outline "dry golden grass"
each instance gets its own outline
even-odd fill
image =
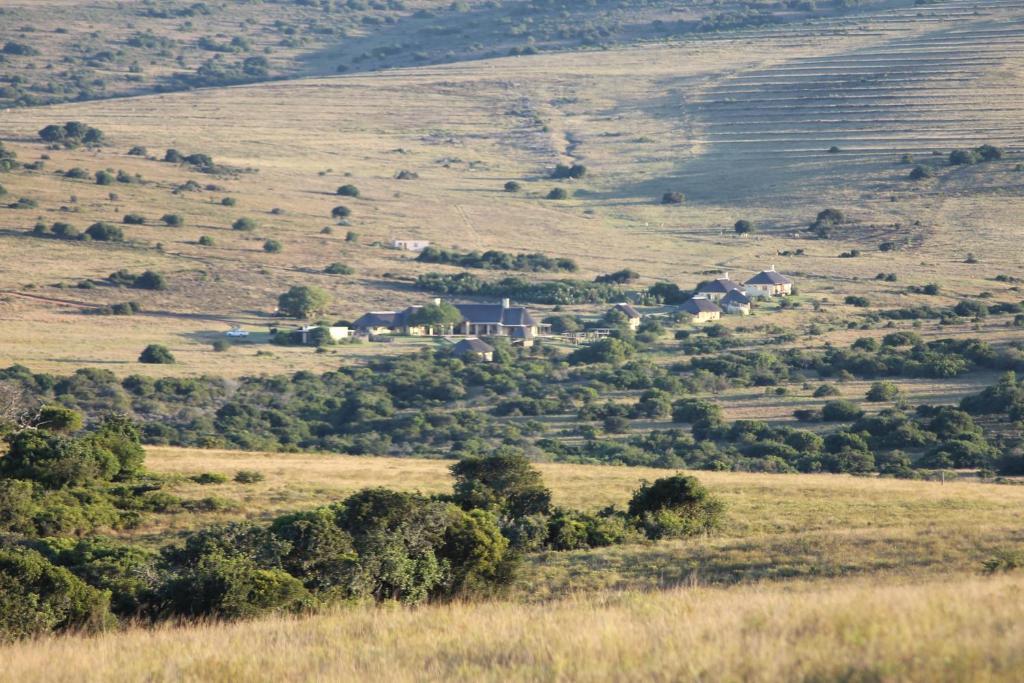
[[[275,618],[249,623],[135,630],[92,638],[50,639],[1,648],[0,680],[21,683],[37,681],[467,681],[861,681],[938,683],[948,681],[1018,681],[1024,660],[1019,644],[1024,636],[1024,579],[1020,575],[989,578],[955,575],[941,581],[884,586],[869,581],[815,582],[752,585],[725,589],[693,587],[660,592],[578,595],[539,605],[504,603],[459,604],[411,609],[357,607],[306,618]]]
[[[725,501],[729,509],[721,534],[715,537],[530,556],[512,593],[522,600],[536,600],[580,590],[657,588],[694,581],[729,584],[751,580],[848,575],[929,576],[956,571],[972,571],[999,549],[1024,547],[1024,533],[1016,522],[1024,512],[1024,487],[981,484],[974,481],[929,482],[828,475],[784,475],[696,472],[697,477]],[[150,544],[164,543],[175,534],[204,525],[238,519],[264,520],[287,511],[309,508],[334,502],[361,488],[378,485],[433,494],[451,490],[447,461],[306,454],[275,454],[149,448],[147,462],[152,471],[181,477],[167,490],[186,499],[214,496],[230,503],[232,508],[216,512],[151,515],[144,526],[125,535]],[[666,476],[666,470],[582,465],[540,464],[541,471],[558,505],[595,511],[612,504],[622,509],[641,482]],[[258,470],[267,478],[258,484],[199,485],[186,478],[206,471],[232,476],[240,469]]]

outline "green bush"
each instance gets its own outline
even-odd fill
[[[504,192],[515,193],[521,191],[521,184],[515,181],[507,181],[504,186]]]
[[[215,242],[213,238],[209,236],[204,235],[199,237],[198,244],[204,246],[214,246]]]
[[[95,241],[124,242],[124,235],[122,229],[109,223],[101,222],[97,222],[88,227],[84,234]]]
[[[840,422],[853,421],[859,419],[863,416],[863,412],[856,403],[846,400],[833,400],[825,403],[822,408],[821,416],[824,421],[831,422]]]
[[[540,473],[533,467],[522,453],[508,451],[487,457],[466,459],[451,466],[450,470],[455,480],[453,499],[467,511],[476,508],[494,511],[501,519],[510,520],[547,512],[550,506],[551,492],[544,485]]]
[[[882,402],[893,401],[900,397],[901,393],[897,385],[892,382],[886,381],[873,382],[866,394],[866,400],[873,402]]]
[[[278,309],[282,314],[296,318],[309,318],[324,312],[329,304],[329,295],[323,290],[314,286],[294,286],[278,297]]]
[[[100,170],[94,174],[96,185],[110,185],[115,182],[116,178],[113,174],[105,170]]]
[[[235,475],[233,479],[235,482],[243,484],[251,484],[258,483],[265,480],[265,476],[262,472],[255,470],[239,470]]]
[[[351,184],[347,184],[341,186],[337,188],[336,193],[337,195],[342,196],[357,198],[360,196],[360,192],[356,186]]]
[[[351,267],[339,262],[334,262],[325,267],[324,272],[328,274],[341,275],[350,275],[354,273],[354,271]]]
[[[220,484],[226,483],[228,479],[227,476],[219,473],[205,472],[191,477],[192,481],[201,485]]]
[[[674,191],[669,191],[664,193],[661,199],[661,203],[667,205],[680,205],[684,203],[685,197],[682,192]]]
[[[283,247],[280,241],[271,239],[269,239],[264,242],[263,246],[263,250],[268,253],[278,253],[282,251]]]
[[[162,216],[161,220],[169,227],[180,227],[184,225],[184,219],[181,215],[168,213]]]
[[[130,214],[126,214],[123,218],[123,223],[131,225],[142,225],[146,223],[145,217],[139,214],[132,213]]]
[[[565,189],[561,188],[554,188],[547,194],[546,198],[550,200],[562,200],[567,199],[568,195]]]
[[[734,232],[739,235],[748,234],[752,233],[754,230],[752,223],[749,220],[741,220],[736,221],[734,225]]]
[[[232,225],[232,230],[243,231],[251,231],[256,229],[257,225],[255,221],[249,218],[242,217],[236,220]]]
[[[172,353],[164,346],[157,344],[149,344],[140,355],[138,360],[140,363],[153,364],[175,364],[175,359]]]
[[[628,506],[628,514],[638,522],[648,538],[655,539],[687,536],[710,533],[720,526],[724,517],[725,504],[710,493],[695,477],[680,475],[659,479],[652,483],[645,482],[633,495]]]
[[[93,588],[64,568],[55,566],[37,551],[25,548],[0,548],[0,643],[67,630],[91,632],[102,630],[114,624],[110,611],[110,593]]]
[[[342,220],[347,218],[351,215],[351,211],[348,207],[342,206],[335,206],[330,213],[332,217],[338,220]]]

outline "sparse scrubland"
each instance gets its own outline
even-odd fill
[[[1019,678],[1024,487],[1024,274],[1017,245],[1022,201],[1022,8],[1012,0],[922,2],[388,1],[74,3],[24,0],[0,11],[0,455],[0,680],[595,680],[1010,681]],[[461,356],[440,336],[340,335],[366,312],[422,307],[409,320],[442,329],[462,317],[452,302],[523,304],[551,333],[529,348],[490,337],[487,356]],[[700,324],[678,306],[720,276],[741,282],[768,268],[790,277],[795,291]],[[418,254],[396,248],[395,239],[429,242]]]

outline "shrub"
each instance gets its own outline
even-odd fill
[[[334,262],[325,267],[324,272],[328,274],[341,275],[350,275],[354,273],[354,271],[351,267],[339,262]]]
[[[866,399],[871,402],[884,402],[896,400],[901,394],[897,385],[889,381],[879,381],[873,383],[866,394]]]
[[[263,246],[263,250],[268,253],[277,253],[282,251],[283,247],[280,241],[269,239],[264,242]]]
[[[833,400],[825,403],[822,408],[821,413],[822,420],[829,422],[846,422],[860,419],[863,415],[863,411],[853,402],[846,400]]]
[[[655,539],[696,535],[710,533],[720,526],[724,516],[725,505],[709,492],[695,477],[680,475],[655,480],[652,484],[646,482],[634,492],[628,506],[628,514],[639,522],[648,538]]]
[[[927,167],[920,165],[916,165],[911,170],[908,177],[912,180],[921,180],[929,178],[932,176],[932,172]]]
[[[567,192],[562,188],[554,188],[548,194],[546,198],[550,200],[565,200],[568,196]]]
[[[360,196],[360,192],[356,186],[351,184],[347,184],[341,186],[337,188],[336,193],[337,195],[342,196],[357,198]]]
[[[973,150],[963,149],[951,151],[949,158],[949,165],[971,165],[976,163],[980,160],[978,156]]]
[[[229,341],[222,339],[217,339],[212,344],[212,350],[215,352],[224,352],[228,351],[231,347],[231,343]]]
[[[170,227],[180,227],[184,225],[184,219],[181,215],[177,214],[169,214],[162,215],[161,220],[166,225]]]
[[[123,218],[123,223],[131,225],[143,225],[146,221],[145,217],[140,214],[131,213],[133,214],[126,214]]]
[[[351,211],[348,207],[342,206],[335,206],[331,212],[331,216],[339,221],[347,218],[351,215]]]
[[[235,482],[243,484],[253,484],[263,481],[265,477],[262,472],[254,470],[239,470],[235,475],[233,479]]]
[[[124,236],[123,231],[119,227],[103,222],[97,222],[88,227],[84,234],[97,241],[120,242],[124,240]]]
[[[227,476],[219,473],[205,472],[194,476],[190,478],[195,482],[201,485],[222,484],[227,482]]]
[[[279,296],[278,303],[278,310],[285,315],[297,318],[308,318],[324,312],[329,304],[329,297],[325,291],[315,286],[295,286]]]
[[[110,612],[110,593],[92,588],[65,568],[56,566],[37,551],[25,548],[0,549],[0,642],[43,635],[56,631],[72,630],[79,631],[98,631],[113,625],[113,618]]]
[[[587,174],[587,169],[584,165],[578,164],[567,165],[563,164],[558,164],[549,176],[553,179],[578,179],[583,177]]]
[[[114,183],[116,178],[113,174],[105,170],[100,170],[95,173],[95,182],[99,185],[110,185]]]
[[[232,230],[243,231],[253,231],[257,226],[256,222],[252,219],[243,217],[236,220],[232,225]]]
[[[130,150],[126,153],[131,156],[137,156],[144,157],[148,155],[148,151],[146,147],[142,146],[134,146],[129,149]]]
[[[180,163],[184,162],[184,157],[178,150],[171,148],[173,149],[167,149],[163,158],[164,162],[175,163]]]
[[[85,179],[91,176],[86,169],[79,167],[75,167],[70,169],[64,173],[64,178],[75,179]]]
[[[667,191],[662,196],[661,203],[667,205],[679,205],[684,203],[685,199],[683,193],[675,191]]]
[[[734,225],[734,230],[735,234],[741,235],[745,234],[749,234],[753,232],[753,225],[749,220],[740,220],[736,221]]]
[[[470,510],[476,508],[495,511],[504,519],[516,519],[535,514],[548,513],[550,506],[551,492],[544,485],[540,474],[522,453],[509,451],[482,458],[469,458],[452,465],[450,469],[455,481],[453,498],[463,509]]]
[[[813,396],[817,398],[827,397],[840,395],[840,390],[832,384],[822,384],[813,391]]]
[[[171,352],[164,346],[157,344],[149,344],[140,355],[138,361],[147,364],[175,364],[175,359]]]
[[[348,242],[356,242],[358,239],[358,233],[351,231],[346,232],[345,241]]]
[[[204,246],[214,246],[215,242],[213,238],[209,236],[203,235],[198,238],[198,244]]]
[[[237,205],[237,199],[230,197],[225,197],[220,201],[221,205],[228,207],[233,207]]]
[[[844,302],[849,305],[857,307],[866,307],[870,306],[870,301],[866,297],[855,295],[849,295],[845,297]]]
[[[157,291],[163,290],[167,287],[164,277],[159,273],[147,270],[134,278],[131,286],[137,289],[143,289]]]
[[[515,181],[507,181],[504,186],[504,192],[515,193],[521,191],[521,184]]]

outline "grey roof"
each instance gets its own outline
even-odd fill
[[[452,347],[452,353],[456,355],[477,354],[485,354],[494,352],[494,348],[490,345],[477,338],[467,338],[461,340]]]
[[[722,304],[748,305],[751,303],[751,299],[738,289],[732,289],[722,300]]]
[[[615,304],[614,309],[622,313],[632,319],[641,318],[640,314],[630,303],[626,302],[627,303],[619,303]]]
[[[727,278],[719,278],[703,284],[698,288],[698,293],[706,293],[723,294],[741,288],[741,285]]]
[[[721,312],[721,308],[708,299],[698,298],[691,298],[680,305],[681,310],[693,314],[697,314],[703,312]]]
[[[525,308],[516,306],[507,308],[500,304],[455,304],[457,308],[467,322],[478,324],[498,324],[513,327],[529,327],[537,324]]]
[[[773,285],[792,284],[792,280],[774,270],[761,271],[745,282],[748,285]]]
[[[396,318],[399,314],[391,310],[386,312],[368,312],[354,322],[353,326],[358,329],[364,329],[380,327],[392,328],[397,326]]]

